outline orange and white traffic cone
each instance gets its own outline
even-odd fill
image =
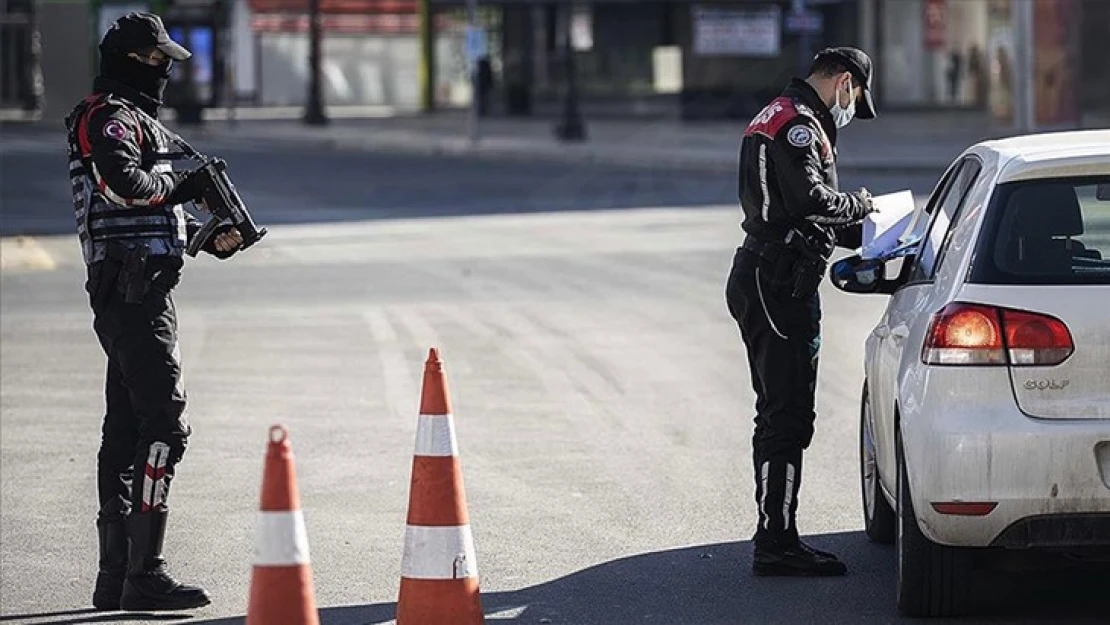
[[[432,348],[425,365],[411,481],[400,590],[397,608],[397,625],[474,625],[484,623],[475,551],[469,520],[447,383],[438,351]]]
[[[254,553],[254,563],[246,625],[319,625],[310,563],[308,541],[297,487],[292,449],[285,426],[275,425],[270,430],[262,484],[260,511]]]

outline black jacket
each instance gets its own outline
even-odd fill
[[[94,98],[100,94],[110,94],[118,97],[98,100],[100,104],[87,113],[87,127],[80,137],[91,153],[91,160],[97,166],[96,177],[119,203],[126,205],[155,205],[164,203],[184,175],[165,168],[154,171],[161,152],[169,151],[170,143],[162,131],[141,115],[136,114],[135,109],[141,110],[153,118],[157,117],[157,105],[147,96],[121,83],[98,77],[94,85]]]
[[[804,241],[810,250],[828,258],[836,245],[852,248],[860,246],[861,230],[860,224],[869,209],[858,192],[839,192],[836,168],[836,150],[837,130],[829,110],[812,87],[803,80],[794,79],[785,90],[751,121],[742,138],[739,159],[739,198],[744,214],[742,228],[751,236],[763,241]]]
[[[98,77],[94,84],[94,93],[77,105],[65,122],[69,133],[70,173],[77,226],[86,263],[91,264],[106,258],[108,241],[119,240],[129,245],[146,244],[152,256],[182,256],[191,237],[200,229],[200,223],[180,205],[187,198],[177,199],[175,194],[186,173],[172,171],[173,150],[169,138],[155,120],[158,103],[136,90],[116,81]]]

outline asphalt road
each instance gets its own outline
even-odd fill
[[[272,145],[253,145],[235,138],[202,137],[193,141],[200,150],[225,158],[232,178],[256,219],[264,224],[331,223],[369,219],[523,213],[736,204],[736,177],[696,171],[551,163],[540,163],[378,155],[349,151],[310,150],[275,150]],[[0,128],[0,236],[19,234],[52,234],[72,232],[73,221],[63,136],[16,130]],[[866,186],[875,194],[910,187],[924,197],[939,175],[927,172],[919,175],[845,176],[843,188]]]
[[[851,297],[826,288],[818,431],[805,468],[799,526],[815,546],[842,554],[852,574],[829,580],[755,580],[748,573],[754,513],[749,445],[753,399],[739,338],[723,306],[723,284],[737,239],[734,181],[672,172],[480,163],[327,153],[265,155],[244,146],[227,154],[237,184],[272,232],[261,245],[225,264],[205,257],[191,262],[177,297],[194,434],[173,486],[167,555],[175,575],[210,588],[214,604],[189,615],[100,615],[87,611],[96,559],[94,471],[105,360],[93,338],[73,235],[39,236],[34,244],[52,259],[50,270],[9,270],[0,281],[0,623],[240,623],[247,606],[252,546],[267,428],[278,421],[290,426],[309,537],[317,601],[325,625],[387,623],[394,615],[423,359],[431,345],[441,348],[450,381],[485,608],[491,622],[573,624],[894,623],[894,553],[868,543],[861,531],[856,448],[862,341],[881,312],[882,297]],[[1110,605],[1089,574],[993,575],[975,581],[992,615],[963,622],[1022,623],[1103,622]],[[4,233],[66,233],[71,217],[62,163],[53,155],[2,149]],[[864,181],[876,191],[928,187],[931,180],[889,180]]]

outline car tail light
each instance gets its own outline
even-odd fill
[[[953,303],[940,310],[933,317],[923,349],[923,363],[939,365],[981,365],[1050,366],[1060,364],[1073,353],[1074,348],[1070,332],[1063,322],[1051,316],[976,304]]]
[[[924,347],[923,359],[926,364],[951,365],[989,365],[1006,364],[1001,323],[997,310],[991,307],[971,304],[950,304],[933,316]]]
[[[1002,310],[1002,317],[1010,364],[1016,366],[1048,366],[1060,364],[1073,354],[1074,348],[1071,335],[1066,325],[1058,319],[1044,315],[1012,310]]]

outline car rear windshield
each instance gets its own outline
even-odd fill
[[[1078,178],[1030,180],[1000,185],[996,191],[979,247],[971,281],[992,284],[1110,284],[1110,175]]]

